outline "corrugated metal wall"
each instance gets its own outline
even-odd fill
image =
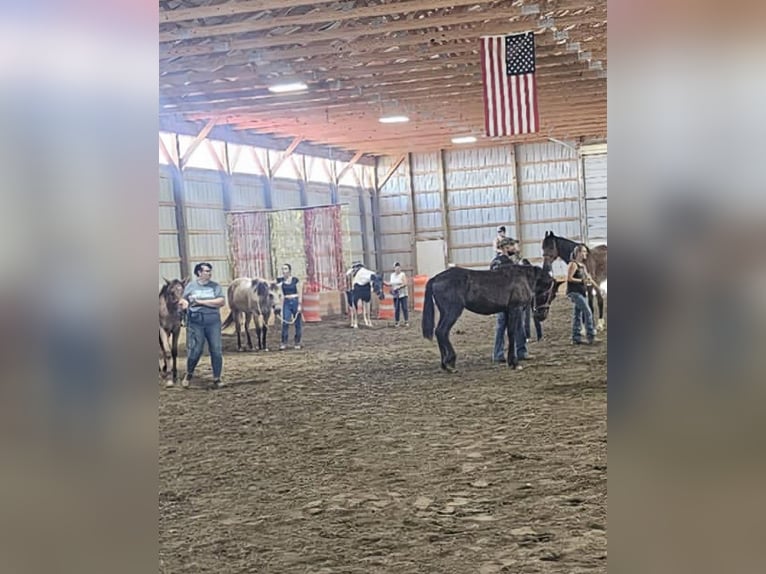
[[[607,153],[593,155],[584,155],[583,161],[585,192],[585,205],[587,217],[587,242],[590,247],[607,243]]]
[[[299,181],[281,178],[276,178],[272,180],[272,209],[277,210],[296,208],[302,206],[300,186]]]
[[[493,148],[458,150],[445,152],[444,156],[449,234],[448,250],[450,263],[465,267],[486,268],[494,255],[492,245],[498,225],[506,225],[508,236],[518,237],[515,212],[514,157],[511,146]]]
[[[541,261],[541,244],[546,230],[554,230],[556,234],[578,241],[582,241],[580,202],[581,197],[579,177],[579,155],[573,143],[565,146],[555,142],[517,145],[517,156],[519,179],[521,211],[521,237],[524,256],[536,261]]]
[[[245,210],[266,209],[265,195],[266,183],[266,178],[263,176],[244,174],[234,174],[232,177],[231,194],[231,210]]]
[[[442,190],[443,184],[440,166],[440,154],[438,153],[411,155],[411,161],[412,179],[414,191],[415,235],[415,240],[444,239],[444,232],[442,218]]]
[[[538,264],[541,260],[541,242],[547,229],[575,240],[582,240],[586,226],[583,205],[582,175],[579,155],[575,144],[550,142],[447,151],[439,153],[409,154],[379,191],[379,236],[384,266],[388,269],[397,258],[406,267],[414,266],[415,241],[447,238],[448,262],[465,267],[486,268],[494,254],[492,247],[498,225],[505,225],[509,236],[521,239],[523,255]],[[396,157],[379,158],[377,170],[378,181],[383,180],[395,164]]]
[[[414,238],[411,195],[410,190],[410,175],[408,163],[405,159],[398,167],[381,189],[378,197],[380,228],[379,232],[380,248],[381,271],[392,269],[394,261],[399,261],[406,272],[410,273],[414,272]],[[395,164],[395,158],[384,157],[379,159],[379,179],[383,178]]]
[[[178,231],[176,220],[171,168],[164,166],[160,166],[159,207],[159,285],[163,285],[164,279],[182,278],[179,252]]]
[[[210,262],[214,268],[214,276],[217,281],[227,284],[231,280],[226,233],[221,176],[219,172],[189,168],[184,171],[184,198],[189,265],[188,274],[191,275],[195,264],[202,261]]]
[[[371,209],[370,196],[369,191],[343,186],[338,187],[339,200],[341,204],[348,204],[348,220],[350,233],[351,261],[365,260],[364,251],[363,229],[372,230],[371,220],[369,216]],[[367,244],[369,247],[369,261],[366,263],[374,268],[374,250],[372,241],[368,234]],[[365,210],[364,219],[360,209],[360,192],[361,194],[361,199],[364,203]]]
[[[237,165],[242,165],[249,173],[234,173],[229,176],[215,170],[188,167],[183,170],[179,183],[183,192],[184,214],[186,225],[185,240],[190,269],[182,269],[173,185],[175,166],[159,165],[159,267],[160,285],[163,276],[168,278],[191,276],[193,266],[199,261],[210,261],[214,266],[214,278],[225,285],[232,280],[225,217],[224,182],[228,180],[229,208],[234,211],[266,209],[269,181],[266,176],[251,173],[258,170],[253,160],[249,163],[245,160],[257,154],[263,165],[267,160],[267,151],[239,146]],[[347,185],[338,188],[338,202],[348,204],[346,219],[351,233],[351,257],[374,263],[374,250],[371,190]],[[304,182],[284,177],[271,179],[270,190],[273,211],[332,204],[333,195],[331,183],[314,181]],[[289,158],[278,172],[298,175]],[[324,160],[297,156],[298,165]],[[278,160],[281,154],[271,153],[269,159],[272,163]],[[354,166],[359,173],[372,168]],[[369,251],[364,253],[365,242]],[[363,240],[365,229],[368,236]]]

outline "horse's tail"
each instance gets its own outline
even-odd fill
[[[424,307],[422,317],[422,331],[424,338],[431,340],[433,339],[434,331],[434,307],[432,278],[427,282],[424,300]]]
[[[233,318],[234,313],[232,309],[230,312],[221,327],[221,331],[229,327],[233,322],[234,316]]]

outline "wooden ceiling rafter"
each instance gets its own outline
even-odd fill
[[[455,148],[449,139],[460,132],[479,136],[478,146],[554,138],[592,140],[606,136],[607,13],[605,0],[495,0],[405,0],[393,1],[218,0],[218,4],[194,6],[181,2],[160,2],[160,121],[175,117],[207,127],[211,121],[247,138],[260,134],[275,140],[340,149],[349,159],[372,155]],[[506,33],[535,31],[538,97],[541,126],[539,134],[489,140],[482,137],[484,118],[478,37]],[[293,79],[305,81],[310,87],[305,93],[274,95],[266,89],[273,83]],[[411,116],[411,123],[385,127],[378,122],[379,115],[399,110]],[[539,7],[537,15],[528,9],[534,3]]]
[[[327,43],[350,41],[359,42],[370,35],[376,38],[363,41],[372,47],[380,46],[380,42],[386,42],[385,35],[400,32],[411,32],[422,30],[426,34],[442,27],[465,25],[472,23],[469,17],[476,21],[475,13],[469,16],[461,15],[454,15],[411,21],[396,22],[389,27],[372,28],[346,29],[331,31],[314,32],[296,36],[289,34],[242,40],[203,42],[191,45],[160,47],[160,60],[181,57],[206,56],[221,52],[226,53],[235,50],[256,50],[288,46],[298,44]],[[516,22],[510,19],[520,15],[519,10],[493,12],[491,18],[487,18],[485,24],[494,26],[503,25],[503,33],[510,34],[542,29],[541,21],[535,17],[520,17]],[[563,16],[556,19],[557,25],[580,24],[603,21],[606,17],[606,10],[595,10],[586,14],[575,16]]]

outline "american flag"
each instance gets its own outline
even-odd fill
[[[535,56],[534,33],[528,32],[509,36],[487,36],[481,38],[481,55],[486,135],[490,137],[519,134],[534,133],[539,130],[539,120],[535,74]]]

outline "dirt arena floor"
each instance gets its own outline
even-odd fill
[[[303,349],[278,352],[277,329],[269,332],[270,353],[236,353],[236,335],[225,332],[224,374],[229,386],[210,392],[201,386],[210,376],[208,356],[200,362],[198,388],[160,390],[159,572],[365,574],[581,573],[606,572],[606,332],[600,334],[601,343],[592,347],[569,345],[571,303],[564,297],[554,302],[544,342],[530,344],[531,359],[519,373],[490,363],[494,318],[465,313],[452,331],[452,340],[458,354],[456,375],[441,372],[437,344],[421,337],[419,313],[407,329],[376,320],[372,329],[351,330],[341,319],[306,325]]]

